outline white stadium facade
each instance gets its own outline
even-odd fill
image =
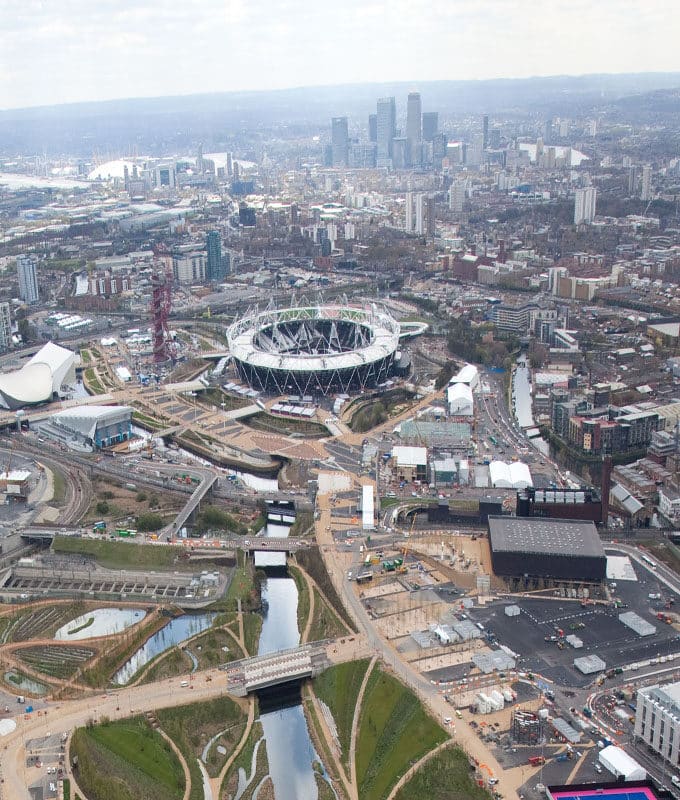
[[[229,349],[240,378],[256,390],[274,394],[327,395],[337,392],[351,393],[379,386],[391,377],[400,358],[399,345],[400,325],[388,312],[373,304],[363,307],[326,305],[254,311],[235,322],[227,331]]]
[[[48,402],[62,393],[62,387],[73,387],[76,382],[75,367],[76,355],[71,351],[48,341],[20,370],[0,374],[0,408],[12,410]]]

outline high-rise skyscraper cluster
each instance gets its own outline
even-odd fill
[[[395,97],[384,97],[377,100],[376,113],[368,116],[368,143],[350,138],[347,117],[334,117],[331,122],[331,143],[327,150],[326,160],[329,166],[358,168],[365,167],[376,167],[401,169],[431,165],[436,158],[443,158],[446,150],[446,139],[439,132],[439,113],[430,111],[423,112],[420,92],[410,92],[407,98],[405,128],[401,130],[397,127],[397,110]]]

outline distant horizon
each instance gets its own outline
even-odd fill
[[[84,106],[147,101],[185,99],[194,97],[237,96],[247,97],[265,94],[282,94],[315,90],[330,91],[356,88],[383,87],[404,87],[407,92],[418,92],[420,86],[452,84],[461,86],[477,84],[518,83],[534,81],[569,80],[627,77],[668,77],[677,76],[678,82],[677,87],[666,87],[680,89],[680,68],[673,70],[661,70],[569,73],[565,72],[538,74],[515,77],[502,76],[458,79],[448,78],[359,81],[340,83],[299,84],[273,88],[231,89],[159,94],[146,94],[68,101],[53,103],[41,103],[33,105],[0,107],[0,115],[15,112],[34,111]]]
[[[289,90],[299,87],[358,85],[367,82],[422,83],[449,79],[479,81],[570,75],[627,74],[632,64],[644,74],[680,72],[680,17],[674,0],[551,0],[532,6],[524,0],[393,0],[388,8],[381,0],[343,0],[343,4],[309,3],[305,0],[204,0],[199,4],[169,4],[160,0],[70,0],[66,3],[47,3],[36,0],[4,0],[2,44],[0,51],[0,103],[8,110],[135,98],[190,96],[196,93],[249,92]]]

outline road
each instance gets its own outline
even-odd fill
[[[145,685],[120,689],[108,694],[91,696],[84,699],[61,703],[51,703],[44,712],[27,714],[17,718],[17,730],[2,739],[3,753],[2,762],[5,800],[32,800],[27,788],[34,779],[41,777],[33,767],[27,767],[25,761],[25,745],[28,740],[68,732],[79,726],[85,725],[90,719],[97,720],[105,716],[116,719],[191,702],[211,700],[226,693],[226,675],[213,669],[196,673],[191,677],[189,687],[182,687],[180,682],[189,680],[190,676],[183,676]]]

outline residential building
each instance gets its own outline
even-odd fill
[[[680,764],[680,683],[672,683],[638,688],[636,703],[635,737],[640,739],[671,764],[674,769]]]
[[[467,182],[466,180],[461,179],[459,180],[455,180],[451,185],[449,191],[449,209],[456,214],[462,214],[464,201],[466,196]]]
[[[420,192],[415,194],[415,232],[420,235],[424,235],[426,231],[425,223],[426,203],[426,197],[424,193]]]
[[[0,304],[0,351],[4,351],[10,348],[12,344],[11,319],[10,304],[5,302]]]
[[[199,251],[173,256],[173,275],[175,280],[180,283],[198,283],[203,282],[206,278],[206,256],[204,252]]]
[[[214,281],[219,280],[225,277],[222,273],[222,264],[221,241],[219,231],[208,231],[206,244],[207,250],[207,263],[206,276],[208,280]]]
[[[410,233],[414,231],[414,197],[412,192],[406,192],[405,209],[405,230]]]
[[[596,205],[597,191],[595,187],[588,187],[581,189],[577,189],[575,195],[574,222],[575,225],[592,222],[596,213]]]
[[[650,201],[652,198],[651,175],[651,165],[645,165],[642,170],[641,188],[640,195],[640,199],[644,201]]]
[[[20,299],[29,304],[37,303],[39,299],[39,294],[37,278],[37,257],[33,255],[19,254],[16,259],[19,288],[19,295]]]

